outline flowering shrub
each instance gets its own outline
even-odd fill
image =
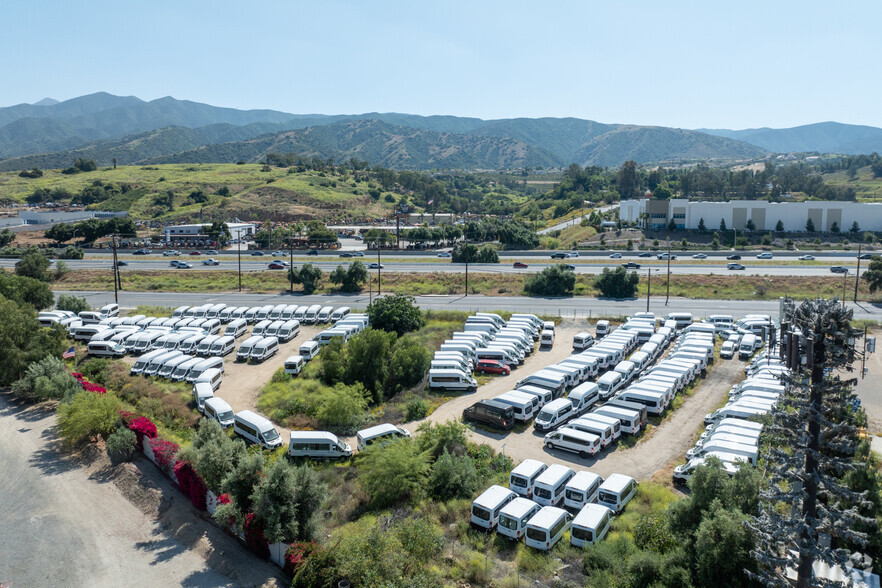
[[[143,438],[146,437],[150,439],[156,438],[157,434],[157,430],[155,424],[147,418],[142,416],[130,419],[128,423],[128,428],[136,433],[139,447],[143,447]],[[122,418],[125,422],[125,417]]]
[[[76,379],[80,381],[81,381],[83,377],[82,373],[76,372],[71,372],[70,375]]]
[[[257,555],[264,559],[269,559],[270,555],[268,542],[264,535],[262,527],[256,522],[254,513],[248,513],[245,517],[245,527],[244,532],[246,545]]]
[[[90,382],[84,377],[82,373],[78,372],[71,372],[71,376],[75,378],[80,384],[84,390],[93,392],[101,394],[105,394],[107,391],[104,387]]]
[[[313,542],[296,542],[289,545],[286,551],[284,561],[284,570],[289,576],[293,577],[304,562],[312,553],[318,549],[318,545]]]
[[[168,470],[180,448],[176,443],[157,438],[151,438],[149,442],[155,458],[156,464],[165,470]]]
[[[121,410],[119,410],[118,413],[123,423],[128,427],[130,422],[137,417],[137,413]]]
[[[200,510],[206,510],[206,495],[207,489],[203,481],[194,470],[190,463],[183,461],[177,461],[174,467],[175,478],[181,491],[188,496],[194,506]]]
[[[223,504],[228,504],[232,503],[232,500],[229,494],[230,493],[224,493],[217,497],[218,504],[225,505]]]

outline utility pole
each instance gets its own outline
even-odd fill
[[[382,233],[382,238],[378,237],[377,244],[377,256],[378,286],[378,299],[381,294],[381,241],[385,241],[385,233]]]
[[[670,269],[671,255],[670,242],[669,244],[667,260],[667,266],[666,289],[666,296],[665,305],[667,306],[669,300],[670,282]]]
[[[240,230],[238,234],[237,245],[237,250],[238,272],[238,291],[240,292],[242,291],[241,268],[241,253],[242,237],[242,233]]]
[[[857,304],[858,290],[859,286],[860,268],[861,255],[862,243],[859,243],[859,247],[858,251],[857,262],[856,275],[854,291],[854,297],[853,302]]]
[[[468,263],[468,258],[466,258],[465,265],[465,295],[467,298],[468,294],[468,267],[469,261]]]
[[[289,290],[292,295],[293,293],[293,237],[288,237],[289,245],[289,269],[288,273],[290,282]]]
[[[113,263],[113,273],[114,291],[114,295],[115,303],[118,304],[118,292],[120,284],[119,281],[119,270],[118,265],[117,249],[116,234],[111,235],[113,253],[112,257]]]
[[[648,283],[647,294],[646,307],[646,311],[649,312],[650,305],[651,285],[651,268],[647,268],[647,275]]]
[[[846,291],[846,283],[847,281],[848,271],[846,270],[843,275],[843,280],[842,303],[842,307],[845,308],[846,301],[845,297]]]

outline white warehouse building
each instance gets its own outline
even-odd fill
[[[833,201],[815,201],[778,203],[758,200],[742,200],[722,202],[691,201],[687,199],[656,200],[652,199],[623,200],[620,204],[620,218],[622,222],[635,223],[649,229],[661,229],[667,227],[673,218],[677,229],[697,229],[702,218],[707,230],[717,230],[722,219],[728,229],[744,230],[749,219],[753,221],[757,231],[774,231],[779,219],[787,232],[805,232],[807,221],[811,219],[816,231],[829,232],[835,223],[842,232],[847,232],[857,221],[860,231],[882,232],[882,204]]]
[[[210,223],[196,224],[170,225],[163,227],[164,237],[164,242],[184,242],[208,239],[204,230],[211,226]],[[253,236],[255,231],[255,225],[250,223],[233,222],[225,223],[230,231],[231,239],[235,241],[241,239],[247,240]]]

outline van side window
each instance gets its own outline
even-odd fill
[[[555,524],[551,530],[550,535],[551,537],[555,537],[562,531],[565,526],[567,522],[567,518],[568,517],[564,516]]]
[[[238,423],[239,428],[252,435],[253,436],[257,437],[258,434],[256,430],[252,427],[247,425],[240,421],[236,422]]]

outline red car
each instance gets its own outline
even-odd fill
[[[494,374],[509,375],[511,370],[510,367],[497,360],[478,360],[476,367],[476,372],[483,374]]]
[[[274,261],[270,263],[269,262],[268,269],[285,269],[285,264],[281,262],[277,261]]]
[[[189,253],[189,255],[194,256],[198,256],[202,255],[200,251],[193,251]]]
[[[521,262],[514,262],[513,267],[516,268],[527,268],[528,266],[528,264]]]

